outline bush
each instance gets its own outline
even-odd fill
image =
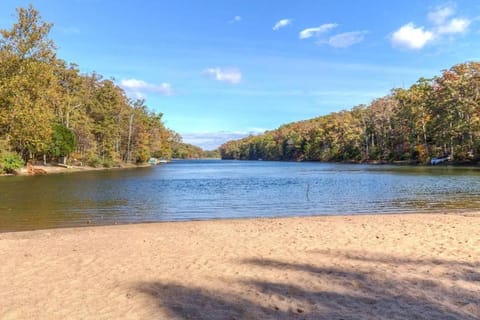
[[[22,168],[25,164],[23,160],[18,154],[11,152],[2,152],[4,153],[0,153],[0,172],[3,173],[12,173],[17,169]]]
[[[102,159],[97,156],[93,156],[87,159],[87,165],[93,167],[98,167],[102,166],[103,162]]]
[[[146,148],[141,148],[137,153],[136,158],[136,162],[137,164],[146,163],[150,158],[151,157],[148,149]]]
[[[107,159],[102,162],[102,166],[106,168],[111,168],[117,166],[116,162],[115,161],[110,159]]]

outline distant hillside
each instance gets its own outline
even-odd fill
[[[210,151],[205,151],[201,148],[191,144],[186,143],[179,141],[173,142],[172,147],[172,158],[179,159],[190,159],[213,158],[220,158],[220,154],[218,150]]]
[[[308,120],[287,124],[264,134],[227,142],[220,147],[221,159],[311,161],[349,161],[358,162],[373,161],[386,162],[401,161],[425,163],[432,157],[449,156],[456,162],[477,162],[480,158],[480,62],[467,62],[443,71],[441,75],[432,79],[420,79],[408,89],[394,88],[389,95],[374,100],[368,105],[358,105],[347,111],[338,112]]]

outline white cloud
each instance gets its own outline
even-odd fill
[[[327,23],[329,24],[324,24],[318,27],[313,28],[309,28],[302,30],[299,34],[299,38],[302,39],[306,39],[315,36],[317,36],[330,30],[338,26],[338,24],[334,23]]]
[[[330,37],[327,43],[331,46],[335,48],[345,48],[355,44],[363,41],[364,37],[367,32],[365,31],[354,31],[352,32],[347,32],[338,34]]]
[[[242,17],[237,15],[238,16],[236,16],[229,21],[229,23],[234,24],[232,23],[236,23],[242,21]]]
[[[434,34],[430,31],[424,29],[424,27],[417,27],[412,23],[410,22],[394,32],[391,39],[393,44],[397,46],[404,47],[410,49],[422,49],[426,44],[434,39]]]
[[[147,93],[158,93],[166,96],[170,96],[174,94],[173,88],[172,88],[171,84],[165,82],[157,85],[148,83],[142,80],[135,79],[125,79],[120,82],[120,86],[127,92],[127,94],[131,95],[137,98],[144,98]]]
[[[408,49],[421,49],[427,44],[436,40],[440,40],[445,36],[466,33],[471,23],[471,20],[466,18],[455,17],[456,10],[455,6],[450,4],[450,5],[439,6],[430,11],[427,16],[429,21],[431,24],[430,28],[420,27],[415,27],[414,23],[411,22],[403,26],[392,34],[391,41],[394,46],[404,47]]]
[[[237,84],[241,82],[242,78],[242,74],[240,70],[231,68],[224,69],[217,67],[215,68],[208,68],[204,70],[204,73],[210,77],[211,78],[221,82],[225,82],[233,84]]]
[[[428,13],[428,18],[433,24],[437,25],[441,25],[445,23],[448,18],[452,16],[455,12],[455,7],[452,5],[445,5],[447,6],[443,6],[437,7],[433,10]]]
[[[235,140],[240,139],[246,137],[250,135],[260,134],[267,130],[260,128],[252,128],[248,131],[230,131],[208,132],[200,132],[182,133],[181,135],[184,142],[192,144],[200,147],[205,150],[212,150],[216,149],[224,143],[230,140]]]
[[[464,18],[452,17],[456,14],[456,9],[454,5],[451,4],[438,7],[428,13],[428,20],[434,24],[434,33],[438,35],[454,34],[466,32],[471,22],[469,19]]]
[[[274,25],[272,29],[275,31],[280,29],[281,28],[285,27],[291,24],[292,23],[292,19],[283,19],[281,20],[280,20]]]
[[[449,21],[449,22],[445,24],[439,25],[435,32],[439,34],[440,35],[447,34],[451,34],[464,33],[467,31],[470,24],[470,20],[462,18],[454,18]]]

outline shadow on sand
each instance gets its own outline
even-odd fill
[[[138,283],[135,289],[151,297],[158,306],[167,313],[169,318],[182,319],[368,319],[440,319],[480,320],[480,263],[468,263],[444,260],[417,260],[391,256],[361,255],[355,252],[336,252],[313,252],[311,253],[337,257],[342,256],[348,261],[356,263],[333,267],[310,264],[295,263],[271,259],[255,258],[238,261],[240,265],[249,267],[257,271],[255,277],[238,277],[224,280],[226,291],[187,286],[179,283]],[[403,274],[392,272],[384,273],[385,264],[391,267],[407,266],[417,271],[412,274]],[[436,276],[429,274],[429,267],[439,267],[451,271],[442,275],[443,282]],[[358,262],[368,264],[369,268],[358,266]],[[289,279],[303,279],[304,281],[289,281]],[[272,282],[272,274],[277,275]]]

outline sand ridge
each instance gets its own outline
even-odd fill
[[[0,319],[293,319],[480,319],[480,213],[465,214],[423,214],[346,216],[180,222],[45,230],[0,234]]]

